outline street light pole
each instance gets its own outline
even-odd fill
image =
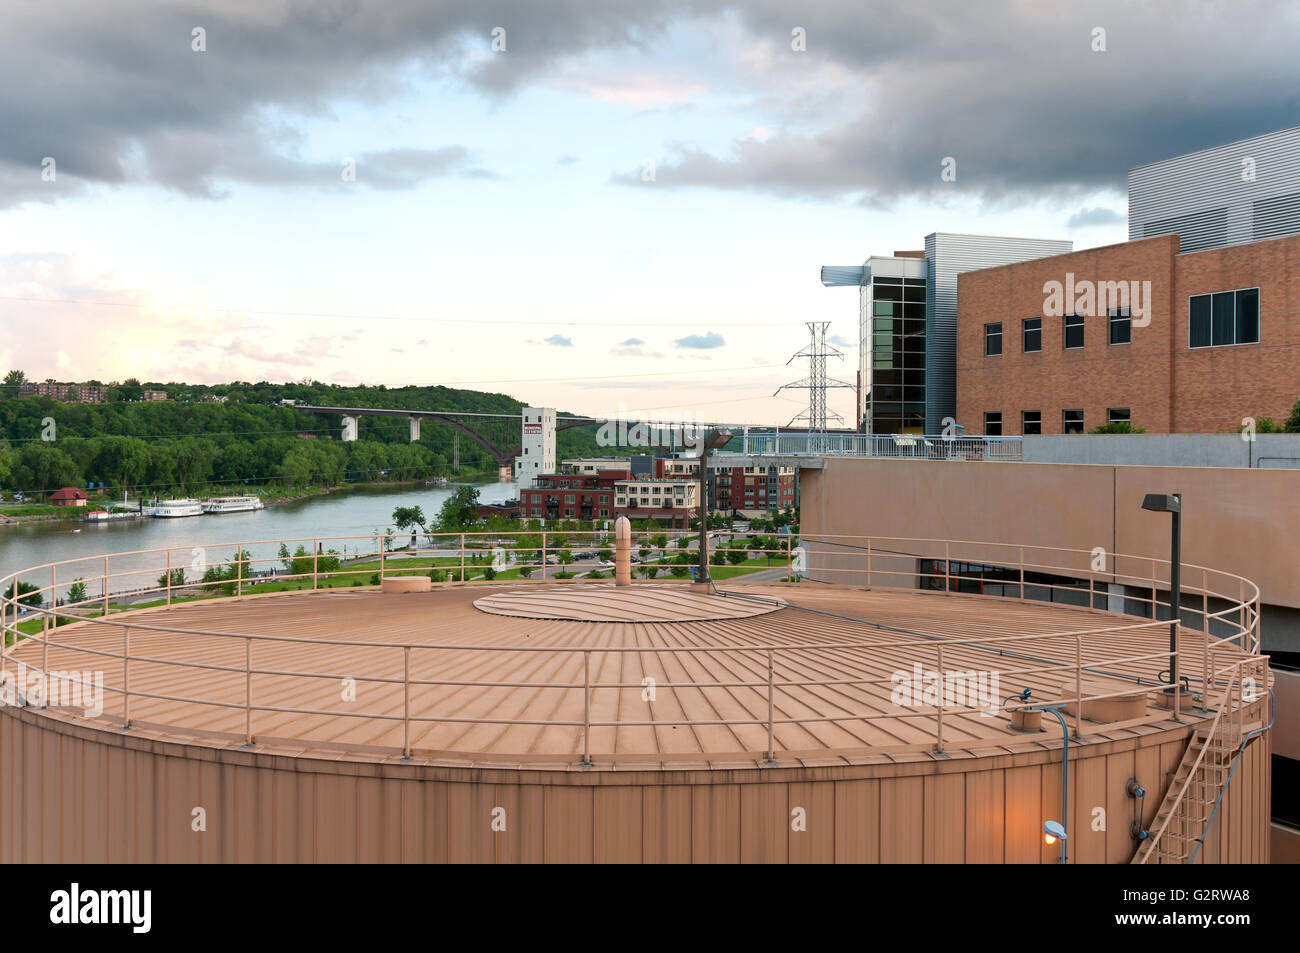
[[[1181,493],[1167,494],[1146,494],[1141,508],[1151,511],[1170,513],[1172,518],[1171,529],[1170,581],[1170,649],[1169,666],[1171,691],[1175,690],[1177,679],[1177,632],[1180,618],[1181,596]]]
[[[732,440],[733,434],[729,429],[721,428],[708,431],[701,441],[699,472],[700,479],[699,486],[699,566],[697,574],[697,584],[706,585],[712,583],[709,571],[708,541],[707,458],[710,450],[720,449]]]

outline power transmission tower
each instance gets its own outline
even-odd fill
[[[460,465],[459,444],[459,432],[453,432],[454,441],[453,462],[453,472],[458,474]]]
[[[829,388],[854,388],[855,385],[828,377],[826,371],[826,361],[828,357],[844,358],[843,353],[827,343],[826,338],[829,321],[817,322],[805,322],[811,336],[810,344],[793,355],[787,364],[800,357],[807,357],[809,361],[809,377],[782,385],[775,393],[783,389],[807,389],[809,393],[809,404],[807,410],[793,417],[787,426],[794,426],[796,421],[806,420],[808,430],[812,432],[823,432],[827,430],[829,420],[844,426],[843,416],[828,410],[826,393]]]

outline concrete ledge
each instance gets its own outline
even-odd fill
[[[381,592],[388,593],[432,592],[432,580],[427,576],[385,577],[381,582]]]

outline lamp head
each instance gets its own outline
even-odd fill
[[[1049,820],[1045,822],[1043,830],[1044,831],[1045,841],[1049,846],[1054,845],[1059,841],[1063,841],[1067,839],[1067,835],[1063,825],[1054,820]]]
[[[703,452],[711,451],[720,449],[732,440],[734,435],[730,429],[724,428],[719,428],[708,431],[705,435],[703,441]]]
[[[1150,511],[1176,513],[1181,512],[1181,493],[1171,494],[1146,494],[1142,504],[1142,509]]]

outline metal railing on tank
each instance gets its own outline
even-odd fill
[[[401,723],[401,744],[374,747],[410,758],[416,749],[413,732],[439,725],[490,725],[572,730],[575,753],[590,764],[594,729],[724,727],[733,732],[741,753],[773,761],[785,751],[778,734],[819,725],[858,728],[890,721],[929,727],[924,747],[943,752],[952,718],[984,711],[984,702],[883,707],[876,703],[895,678],[861,673],[818,678],[808,660],[843,659],[847,653],[890,655],[944,674],[974,651],[997,655],[1000,675],[1034,688],[1033,706],[1054,705],[1071,714],[1076,738],[1088,731],[1083,711],[1090,702],[1143,695],[1171,703],[1173,715],[1198,709],[1238,720],[1268,682],[1268,659],[1259,652],[1259,589],[1236,574],[1184,563],[1180,638],[1173,652],[1160,642],[1169,629],[1166,560],[1054,547],[953,540],[825,535],[795,537],[717,531],[711,535],[711,573],[744,570],[761,584],[786,583],[781,598],[797,606],[799,592],[830,585],[841,589],[933,591],[937,597],[1056,603],[1090,611],[1065,627],[1023,634],[966,636],[897,630],[901,637],[852,640],[626,645],[467,644],[322,638],[173,626],[140,610],[346,589],[363,590],[390,576],[441,573],[437,586],[582,585],[608,578],[601,531],[546,532],[416,533],[414,546],[384,535],[253,541],[129,552],[43,564],[0,579],[1,681],[51,685],[68,676],[51,651],[96,659],[111,672],[103,687],[119,703],[100,717],[129,729],[135,703],[169,702],[242,713],[242,731],[224,733],[253,745],[257,717],[311,715]],[[643,681],[593,678],[593,661],[630,653],[649,660],[660,691],[727,691],[745,711],[735,716],[625,717],[607,698],[643,689]],[[387,710],[272,703],[257,694],[258,680],[279,679],[278,700],[311,697],[314,685],[358,676],[314,661],[301,670],[287,669],[283,653],[307,649],[304,660],[330,657],[311,646],[349,647],[381,661],[363,681],[401,688]],[[560,693],[552,718],[412,710],[412,695],[468,688]],[[641,587],[688,582],[694,534],[649,531],[633,534]],[[454,676],[470,653],[548,653],[557,663],[547,679]],[[683,678],[679,657],[714,660],[738,677]],[[132,636],[173,636],[178,655],[132,649]],[[1133,683],[1104,691],[1090,690],[1089,675],[1119,675]],[[436,678],[412,676],[412,662],[437,655]],[[809,711],[810,693],[835,697],[834,712]],[[746,598],[742,575],[720,580],[736,598]],[[131,681],[142,665],[151,673],[153,689]],[[189,673],[160,690],[158,672]],[[1181,675],[1171,683],[1160,676],[1176,667]],[[307,748],[329,744],[295,738]],[[21,665],[27,681],[10,676]]]

